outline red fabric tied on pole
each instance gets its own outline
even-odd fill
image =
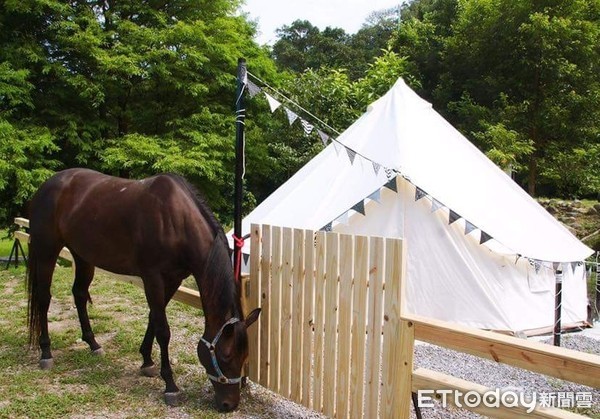
[[[243,237],[242,238],[238,237],[234,234],[232,236],[234,243],[234,249],[237,249],[236,253],[236,258],[234,262],[234,277],[236,281],[240,282],[241,265],[242,259],[242,251],[245,241]]]

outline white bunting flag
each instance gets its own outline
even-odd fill
[[[439,209],[445,206],[440,202],[435,199],[432,198],[432,203],[431,212],[434,212]]]
[[[349,148],[346,148],[346,151],[351,163],[352,164],[353,164],[356,157],[356,152],[353,150]]]
[[[373,170],[377,176],[380,170],[381,166],[378,162],[372,161]]]
[[[319,129],[317,129],[317,132],[324,146],[326,146],[329,139],[329,135]]]
[[[294,112],[291,110],[287,108],[284,108],[286,112],[290,126],[295,122],[298,117],[298,115]]]
[[[477,227],[470,222],[466,220],[465,221],[465,235],[467,235],[471,233],[473,231],[477,229]]]
[[[381,189],[378,189],[370,195],[368,197],[371,201],[375,201],[379,203],[381,202]]]
[[[305,134],[308,135],[311,133],[314,127],[314,126],[307,121],[301,118],[300,119],[301,123],[303,127]]]
[[[273,112],[281,106],[281,102],[280,102],[268,94],[266,92],[265,95],[269,104],[271,111],[272,112]]]
[[[250,80],[248,80],[248,93],[250,98],[252,98],[261,92],[261,88],[255,84],[255,83]]]
[[[333,141],[334,148],[336,152],[337,155],[339,156],[341,149],[344,148],[343,146],[336,141]]]

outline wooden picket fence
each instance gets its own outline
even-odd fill
[[[399,380],[399,365],[412,365],[412,348],[408,352],[401,344],[402,337],[411,338],[412,329],[403,326],[400,321],[403,256],[403,241],[396,239],[373,238],[255,225],[251,231],[251,260],[248,306],[262,306],[259,328],[251,329],[251,346],[249,378],[290,399],[332,417],[398,417],[398,412],[407,411],[411,398],[410,383]]]
[[[286,397],[331,417],[409,418],[411,406],[411,392],[422,390],[457,390],[463,393],[473,391],[483,395],[489,388],[424,368],[412,368],[415,339],[596,388],[600,387],[600,357],[491,332],[464,327],[437,320],[419,317],[406,312],[404,301],[405,250],[403,240],[354,236],[277,227],[252,225],[251,232],[250,278],[247,287],[247,307],[263,307],[258,327],[249,329],[250,339],[249,378]],[[580,418],[584,417],[558,408],[539,406],[528,414],[524,406],[506,407],[462,406],[490,417],[515,417],[560,418]]]

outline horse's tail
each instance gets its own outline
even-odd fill
[[[39,265],[37,252],[32,242],[30,242],[27,268],[26,273],[26,279],[28,294],[28,316],[29,344],[31,348],[38,345],[41,331],[40,308],[39,277]]]

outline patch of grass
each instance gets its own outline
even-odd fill
[[[196,346],[203,322],[199,310],[179,303],[170,303],[168,312],[173,338],[170,346],[174,370],[183,393],[181,406],[175,408],[166,406],[163,399],[164,383],[162,379],[142,377],[138,370],[141,363],[139,347],[147,326],[148,310],[143,291],[132,285],[119,282],[103,274],[97,274],[90,290],[94,304],[88,306],[91,322],[97,339],[107,352],[103,358],[92,355],[87,345],[81,341],[81,331],[71,292],[73,272],[71,268],[58,266],[55,271],[52,287],[52,301],[50,309],[50,332],[55,363],[53,370],[43,371],[38,369],[39,349],[29,350],[26,320],[27,312],[27,295],[25,281],[25,267],[0,270],[0,372],[0,418],[38,417],[51,418],[96,416],[101,417],[156,417],[179,416],[195,418],[206,417],[223,417],[213,409],[213,391],[196,356]],[[159,349],[155,342],[154,359],[158,362]],[[187,393],[188,387],[193,394]]]
[[[0,229],[0,256],[4,257],[9,255],[13,245],[13,241],[12,239],[8,237],[8,232],[4,229]]]

